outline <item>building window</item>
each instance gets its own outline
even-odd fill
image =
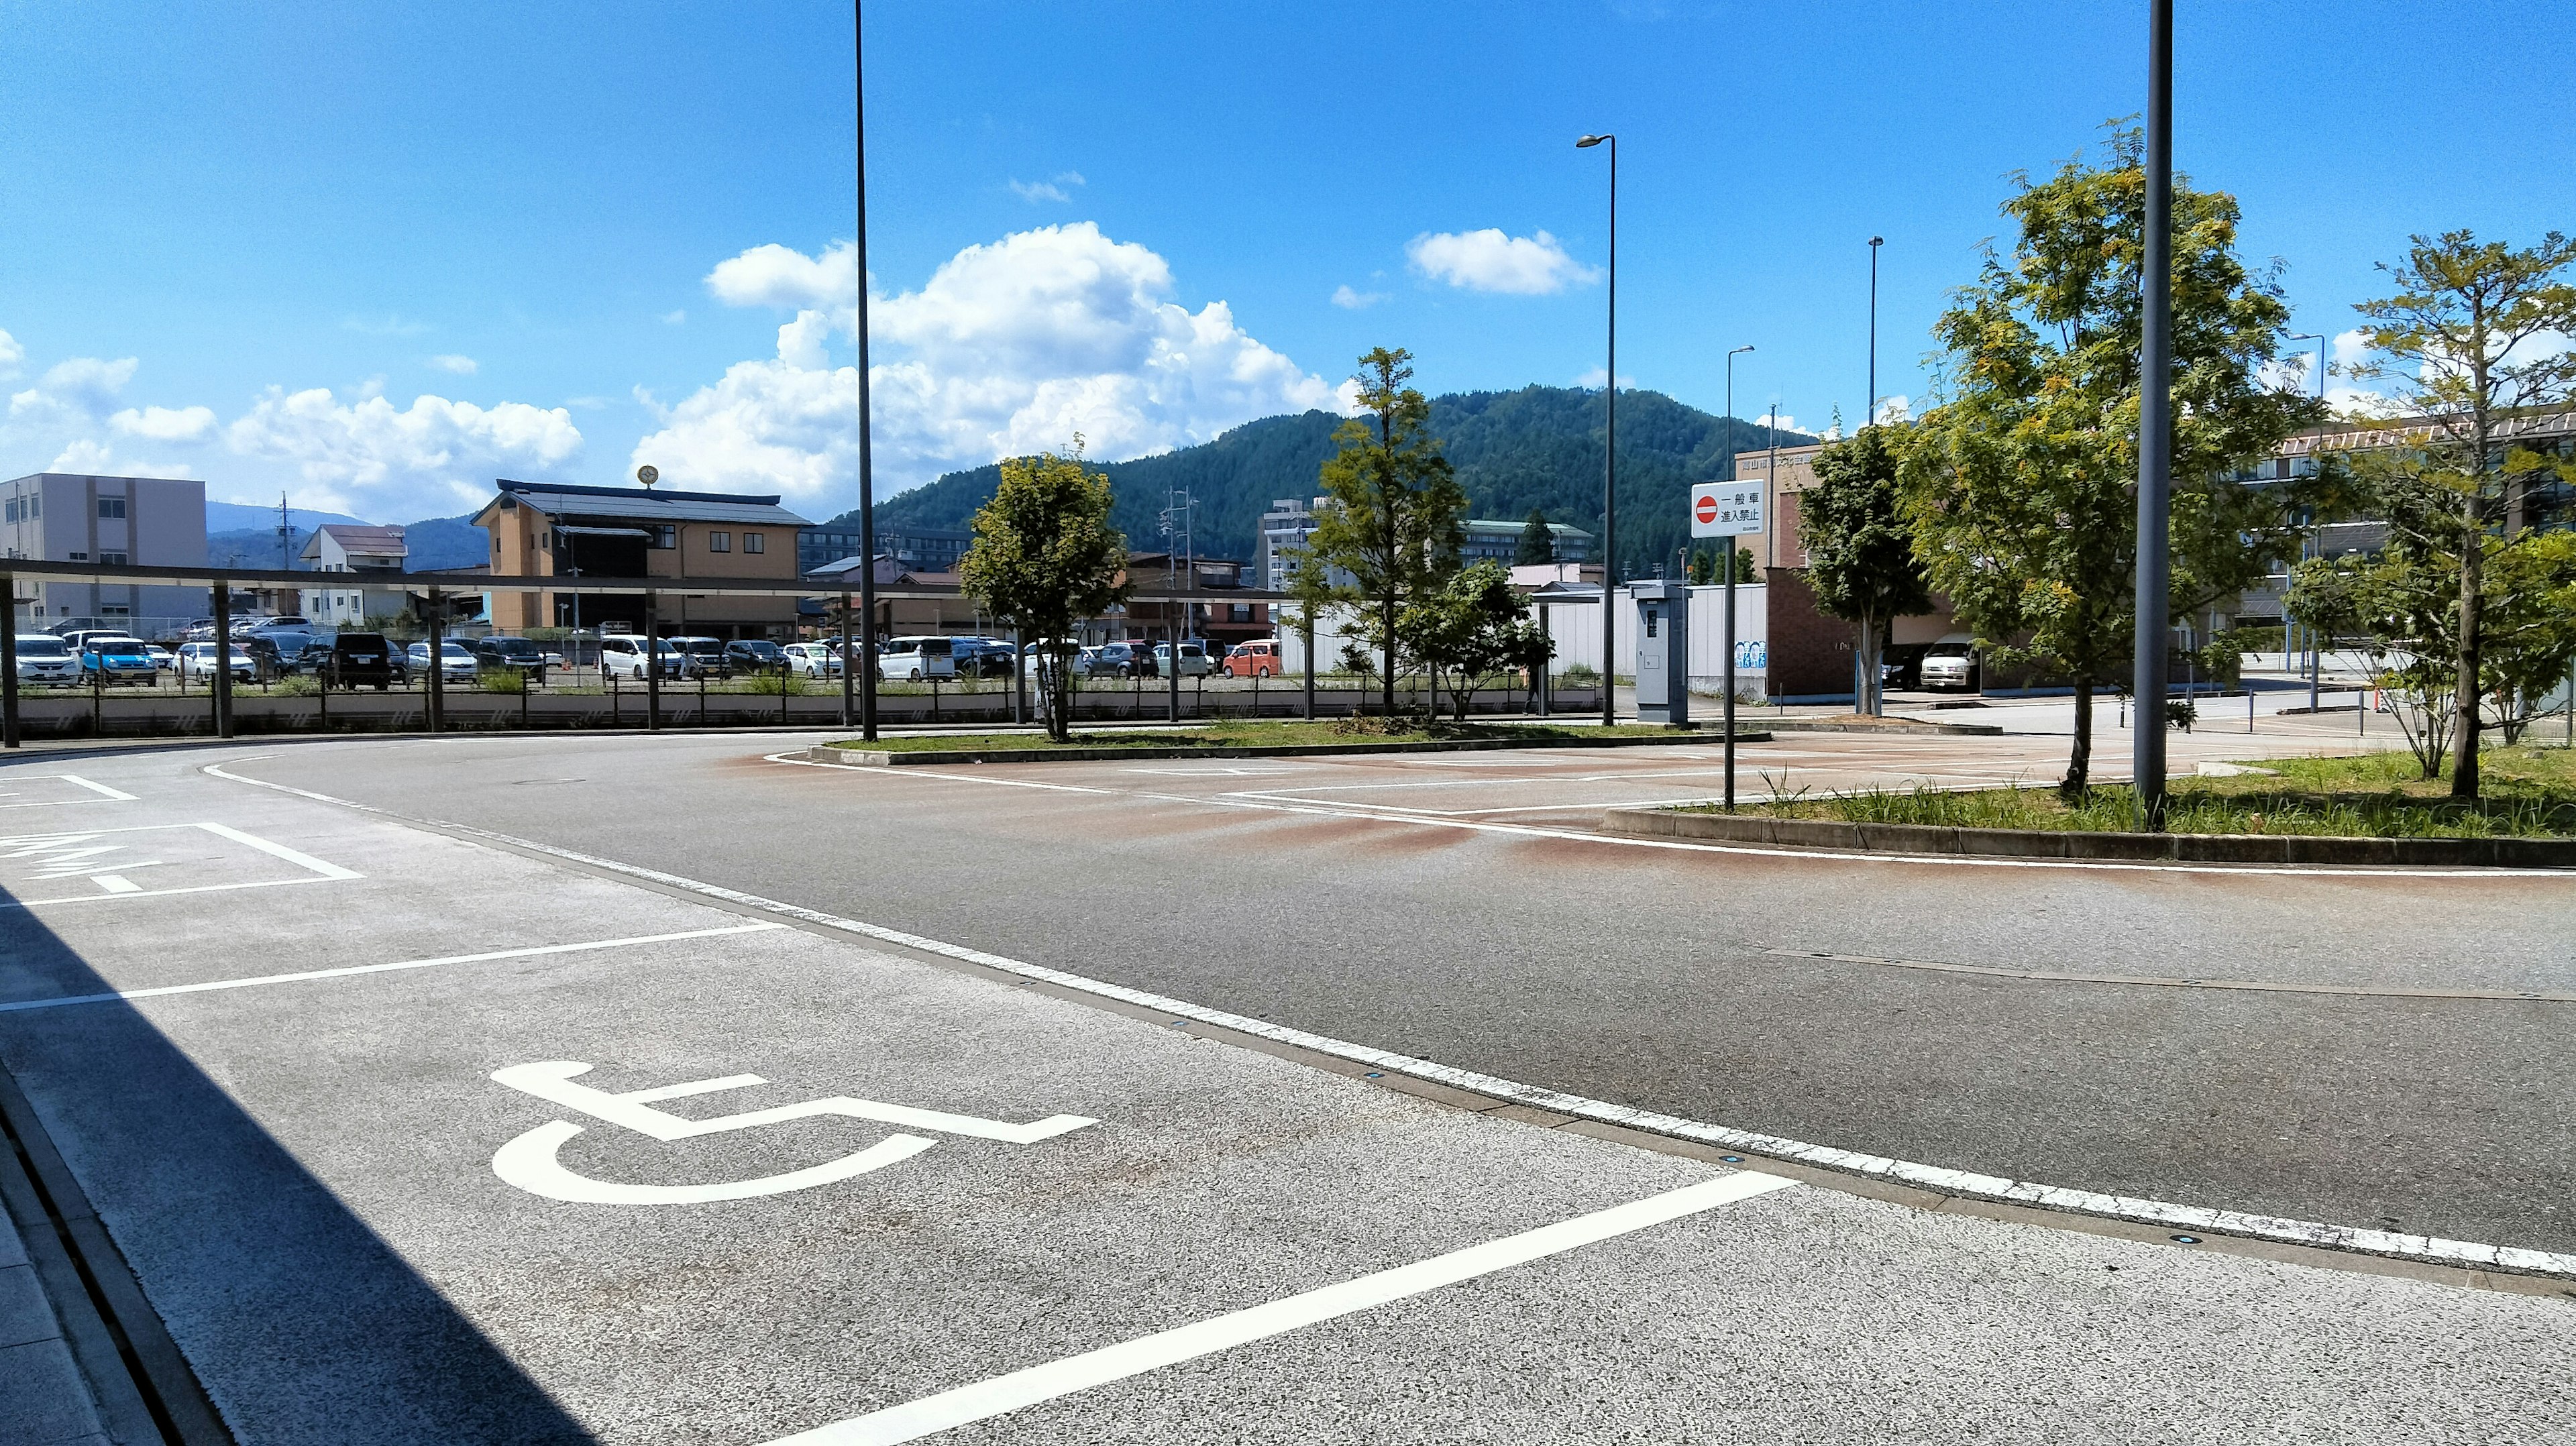
[[[73,551],[68,553],[68,560],[74,562],[83,562],[88,561],[88,554],[84,551]]]
[[[708,548],[710,552],[723,553],[731,551],[731,537],[729,531],[710,531],[708,538]]]
[[[121,497],[100,497],[98,501],[98,517],[103,520],[121,520],[127,518],[127,500]]]
[[[648,547],[659,550],[672,550],[678,547],[676,525],[656,525],[648,528]]]
[[[103,605],[100,610],[102,616],[123,617],[131,615],[131,610],[129,606]]]
[[[108,565],[127,565],[129,556],[127,553],[119,551],[102,551],[99,556],[100,563]]]
[[[744,552],[754,554],[765,554],[765,534],[747,531],[744,535]]]

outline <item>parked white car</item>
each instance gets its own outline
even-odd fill
[[[1979,671],[1972,640],[1962,635],[1943,639],[1927,649],[1918,667],[1922,688],[1970,690],[1979,684]]]
[[[16,673],[20,686],[76,686],[83,680],[79,660],[60,639],[42,634],[20,635],[16,641]]]
[[[1179,645],[1178,677],[1205,677],[1212,671],[1211,664],[1202,646],[1194,642],[1184,642]],[[1155,675],[1165,677],[1173,676],[1173,648],[1170,643],[1155,645]]]
[[[440,667],[441,681],[447,684],[474,684],[479,676],[480,663],[471,651],[458,642],[442,639],[440,651]],[[409,670],[415,675],[425,674],[430,664],[429,643],[422,641],[410,644],[407,650]]]
[[[956,673],[951,638],[943,636],[911,636],[891,639],[880,653],[877,664],[880,677],[889,680],[920,681],[931,678],[953,678]]]
[[[819,679],[842,676],[846,670],[836,644],[812,643],[796,643],[783,648],[789,670],[805,677]]]
[[[690,656],[670,639],[649,639],[635,634],[608,634],[600,639],[600,663],[604,676],[618,677],[644,683],[648,678],[648,667],[665,679],[675,680],[693,676],[695,666]]]
[[[212,642],[184,643],[178,653],[177,672],[182,681],[214,677],[219,645]],[[255,663],[250,653],[235,645],[222,650],[229,653],[229,669],[237,680],[248,681],[255,676]]]

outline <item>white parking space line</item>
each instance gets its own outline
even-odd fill
[[[780,1438],[766,1446],[890,1446],[1250,1343],[1710,1210],[1798,1183],[1783,1177],[1748,1170],[1432,1258],[919,1399],[906,1404]]]
[[[37,859],[33,879],[115,876],[130,887],[102,884],[102,892],[49,898],[0,900],[0,909],[29,909],[42,906],[356,880],[364,875],[224,824],[201,822],[71,830],[0,838],[0,859]],[[93,841],[110,836],[195,829],[235,842],[305,871],[304,876],[280,879],[258,879],[153,889],[134,886],[122,876],[143,868],[167,866],[162,860],[106,857],[124,851],[123,845],[97,845]],[[96,859],[95,866],[82,866],[83,859]]]
[[[0,803],[0,809],[51,807],[107,801],[138,801],[136,796],[76,775],[64,774],[32,774],[19,777],[56,779],[89,791],[96,796]],[[0,794],[0,798],[14,798],[15,790]]]
[[[218,991],[454,965],[586,952],[773,931],[790,927],[781,923],[757,921],[740,925],[576,943],[526,947],[469,954],[111,992],[0,1003],[0,1013],[19,1012],[194,993]]]
[[[325,879],[348,880],[360,878],[360,874],[222,824],[207,822],[196,826],[311,871]]]

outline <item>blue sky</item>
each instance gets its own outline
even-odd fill
[[[1369,345],[1409,346],[1430,391],[1599,380],[1606,156],[1570,144],[1586,129],[1620,133],[1621,379],[1717,409],[1725,348],[1739,344],[1737,412],[1771,404],[1811,428],[1863,406],[1869,234],[1882,234],[1880,391],[1919,398],[1926,331],[1947,290],[1969,278],[2014,169],[2045,169],[2142,104],[2142,4],[2016,7],[1640,4],[1190,6],[878,1],[866,15],[881,481],[887,490],[1083,431],[1104,458],[1188,443],[1256,415],[1324,402]],[[782,491],[817,517],[847,506],[856,485],[847,240],[852,236],[849,17],[846,5],[0,4],[0,374],[0,476],[56,466],[203,475],[217,498],[294,500],[390,521],[463,510],[498,474],[611,484],[651,459],[676,483]],[[2462,226],[2523,243],[2570,216],[2576,128],[2554,123],[2554,47],[2527,7],[2183,2],[2179,17],[2177,160],[2199,182],[2240,195],[2249,257],[2281,257],[2301,329],[2341,333],[2409,232]]]

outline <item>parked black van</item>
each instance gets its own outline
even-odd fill
[[[355,689],[364,683],[381,691],[388,689],[396,677],[391,647],[381,634],[342,631],[333,642],[326,684]]]

